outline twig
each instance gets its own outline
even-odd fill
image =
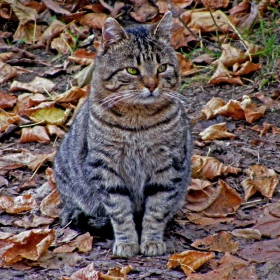
[[[171,4],[171,0],[168,0],[169,6],[170,4],[172,14],[176,17],[189,32],[196,38],[201,42],[205,42],[206,44],[210,45],[215,48],[219,50],[220,52],[221,50],[221,48],[220,47],[205,39],[199,36],[192,31],[181,18],[177,13],[174,8],[172,2]]]

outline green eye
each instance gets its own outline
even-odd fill
[[[126,68],[127,72],[132,75],[137,75],[139,73],[138,69],[130,67]]]
[[[167,67],[167,66],[168,65],[164,64],[160,66],[159,66],[157,70],[159,74],[160,73],[161,73],[165,71]]]

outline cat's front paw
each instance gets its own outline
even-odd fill
[[[117,256],[122,258],[126,258],[131,257],[139,253],[139,244],[137,243],[123,243],[115,242],[113,248],[113,254]]]
[[[140,247],[140,252],[144,255],[148,256],[152,256],[163,255],[166,251],[166,246],[164,242],[162,241],[149,241],[149,240],[147,241],[142,243]]]

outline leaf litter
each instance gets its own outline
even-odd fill
[[[8,0],[0,4],[0,16],[3,20],[14,24],[14,32],[0,32],[5,40],[0,39],[0,137],[1,141],[0,174],[0,235],[1,275],[9,275],[6,269],[25,270],[35,277],[43,277],[33,267],[45,268],[57,279],[149,279],[155,277],[159,279],[186,279],[209,279],[264,279],[280,277],[280,269],[269,270],[279,261],[280,255],[278,251],[280,214],[279,197],[279,169],[280,122],[274,112],[280,108],[278,88],[273,85],[267,92],[250,85],[251,80],[260,83],[254,76],[265,66],[258,57],[263,48],[244,39],[242,34],[251,28],[259,13],[265,18],[267,11],[266,4],[278,9],[276,1],[263,1],[256,5],[245,0],[236,5],[228,1],[202,1],[201,5],[194,1],[157,1],[152,3],[145,1],[117,2],[111,6],[103,1],[96,3],[74,1],[71,5],[57,1],[45,0],[41,3]],[[96,48],[100,43],[100,31],[107,16],[117,17],[125,26],[127,17],[139,23],[156,22],[164,12],[172,8],[181,18],[174,16],[171,43],[177,50],[182,76],[191,80],[181,93],[188,105],[186,109],[192,121],[194,144],[192,163],[193,178],[186,199],[186,205],[166,234],[168,254],[162,257],[148,258],[140,256],[127,260],[116,259],[111,256],[111,239],[89,233],[82,233],[66,228],[59,228],[58,218],[60,202],[51,170],[59,136],[63,137],[89,91],[88,84],[96,54]],[[202,45],[200,37],[217,44],[221,40],[220,53],[215,55],[198,52],[198,56],[188,55],[194,45]],[[208,84],[195,81],[197,75],[207,73],[204,69],[211,69],[204,78]],[[70,80],[69,73],[76,74],[77,79]],[[203,130],[198,126],[205,123]],[[177,265],[182,268],[173,270]],[[23,175],[27,178],[22,182]]]

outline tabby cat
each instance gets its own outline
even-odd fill
[[[77,223],[81,214],[90,217],[91,225],[99,227],[109,221],[113,228],[115,239],[112,254],[122,257],[130,257],[140,252],[147,256],[162,255],[166,250],[163,235],[166,223],[183,204],[190,175],[190,147],[191,139],[188,121],[180,97],[177,91],[180,84],[180,77],[178,61],[175,53],[170,44],[170,30],[172,26],[172,14],[168,11],[158,23],[124,30],[113,18],[106,19],[102,32],[102,43],[95,61],[89,97],[78,113],[68,133],[64,138],[55,160],[55,172],[57,185],[63,204],[61,215],[62,225],[66,224],[71,220]]]

